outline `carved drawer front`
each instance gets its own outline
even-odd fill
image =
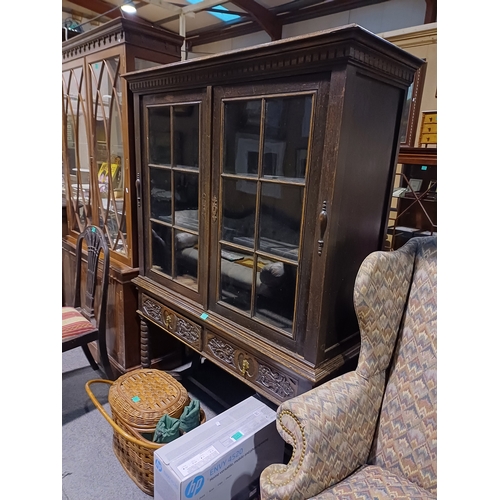
[[[196,349],[201,351],[202,327],[187,319],[183,316],[151,298],[143,295],[141,309],[144,315],[168,332],[179,338]]]
[[[284,401],[298,395],[298,381],[280,370],[280,369],[258,358],[239,347],[211,332],[206,331],[204,351],[207,355],[223,364],[228,370],[236,373],[243,377],[253,385],[257,391],[280,401]]]

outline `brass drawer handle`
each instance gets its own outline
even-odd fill
[[[250,371],[250,363],[248,359],[244,358],[240,366],[240,359],[239,359],[238,360],[238,368],[240,371],[243,377],[247,377],[247,376],[251,378],[253,377],[253,375]],[[240,358],[242,355],[241,353],[239,358]]]

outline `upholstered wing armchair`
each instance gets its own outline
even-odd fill
[[[354,303],[361,334],[361,347],[357,369],[282,404],[277,411],[277,426],[282,438],[293,446],[293,453],[288,465],[273,464],[264,470],[260,478],[261,500],[338,499],[435,499],[437,491],[437,374],[436,370],[437,316],[437,236],[412,239],[396,252],[373,252],[362,263],[355,282]]]

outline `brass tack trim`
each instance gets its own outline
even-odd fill
[[[298,464],[292,476],[288,481],[280,483],[276,483],[269,479],[269,481],[272,485],[277,487],[284,486],[292,482],[301,469],[305,457],[306,441],[304,427],[300,422],[297,416],[288,410],[284,410],[279,413],[278,420],[280,425],[284,432],[285,432],[289,435],[293,442],[293,450],[291,458],[289,463],[293,462],[296,452],[297,446],[297,442],[295,437],[291,430],[285,426],[282,419],[284,415],[291,417],[296,423],[300,431],[302,442],[302,449]],[[282,470],[285,472],[289,469],[288,465]]]

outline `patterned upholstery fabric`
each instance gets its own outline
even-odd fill
[[[435,494],[437,489],[437,364],[436,356],[437,340],[437,246],[435,242],[420,246],[417,250],[414,276],[402,329],[395,352],[395,362],[392,367],[384,397],[379,423],[369,462],[387,469],[408,479]]]
[[[96,329],[97,328],[77,310],[71,307],[62,307],[62,337],[63,341],[66,341]]]
[[[277,428],[283,438],[295,448],[288,465],[273,464],[263,471],[260,480],[262,500],[289,500],[314,498],[399,498],[381,494],[381,486],[403,492],[414,484],[415,491],[426,490],[426,496],[408,496],[400,498],[435,498],[435,420],[432,415],[435,398],[426,394],[426,387],[431,390],[435,387],[435,373],[432,369],[430,344],[435,346],[436,292],[436,264],[437,252],[436,237],[412,239],[402,248],[394,252],[376,252],[368,256],[360,267],[355,283],[354,304],[360,328],[361,346],[357,369],[280,405],[277,415]],[[386,373],[395,350],[396,338],[404,319],[404,333],[395,353],[396,360],[385,396]],[[372,496],[366,489],[359,497],[345,493],[359,481],[369,482],[374,479]],[[406,384],[397,407],[399,418],[395,423],[392,411],[400,383]],[[386,417],[381,422],[380,430],[376,429],[382,402]],[[409,417],[425,419],[421,424],[410,425]],[[414,390],[421,402],[411,404],[412,395]],[[406,452],[402,464],[397,464],[400,451]],[[395,435],[391,434],[391,424],[400,427]],[[419,374],[413,371],[417,366],[426,369]],[[420,454],[426,462],[422,470],[419,460]],[[398,443],[404,434],[404,426],[411,431]],[[411,340],[411,332],[416,332],[418,340]],[[434,341],[425,338],[428,333],[432,339],[434,327]],[[374,467],[365,467],[370,459]],[[410,445],[414,450],[414,455],[409,454]],[[424,351],[426,358],[417,358]]]
[[[380,467],[374,466],[365,466],[332,488],[324,491],[317,496],[311,497],[315,500],[330,500],[334,499],[351,500],[371,499],[386,500],[432,500],[437,498],[428,491],[409,481],[405,478]]]

